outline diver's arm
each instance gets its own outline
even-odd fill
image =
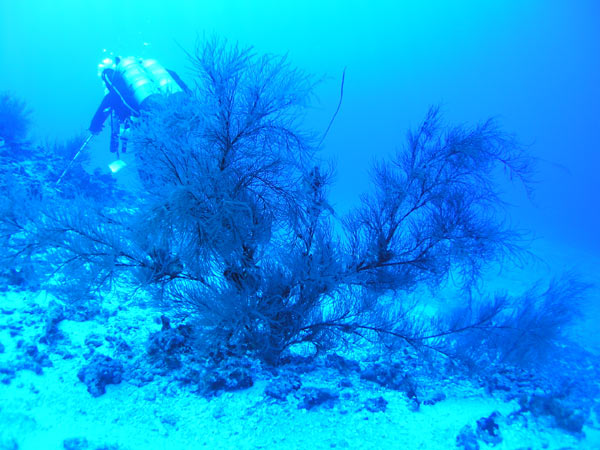
[[[168,69],[166,69],[167,71],[176,82],[182,89],[185,93],[189,95],[193,93],[192,92],[179,76],[176,72]]]
[[[111,110],[113,106],[113,95],[109,92],[103,99],[95,114],[94,115],[90,124],[89,131],[93,134],[97,134],[101,132],[103,127],[104,123],[110,114]]]

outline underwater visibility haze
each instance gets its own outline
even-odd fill
[[[275,448],[600,449],[600,270],[600,139],[600,3],[592,0],[343,2],[205,1],[142,2],[124,1],[26,0],[0,3],[0,191],[0,449]]]

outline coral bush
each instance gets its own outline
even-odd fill
[[[522,235],[506,228],[496,180],[502,172],[529,185],[530,161],[513,139],[489,120],[472,128],[443,126],[438,109],[433,108],[394,158],[374,165],[372,190],[344,220],[340,232],[335,231],[336,216],[326,198],[333,171],[319,159],[311,134],[303,130],[300,120],[311,95],[312,79],[290,66],[284,58],[257,55],[253,51],[213,40],[189,55],[197,73],[195,96],[174,96],[159,102],[133,125],[131,140],[144,188],[134,204],[119,208],[58,200],[32,221],[16,225],[28,237],[12,247],[23,254],[51,247],[54,277],[72,293],[72,285],[89,286],[98,292],[117,280],[119,287],[143,290],[170,315],[184,319],[194,330],[194,345],[212,355],[250,353],[274,365],[291,346],[304,343],[319,351],[357,340],[378,340],[390,350],[407,345],[458,361],[480,361],[483,354],[521,364],[529,356],[526,348],[558,338],[563,321],[552,319],[558,310],[566,320],[576,308],[569,297],[582,295],[585,289],[576,282],[557,284],[540,296],[531,291],[519,302],[500,296],[491,301],[472,299],[482,272],[488,265],[523,256]],[[428,319],[416,312],[415,290],[425,285],[434,291],[444,285],[451,273],[465,294],[465,308],[453,316]]]
[[[36,246],[31,233],[36,223],[44,222],[43,216],[55,214],[62,209],[69,209],[69,203],[76,198],[85,199],[84,209],[94,203],[105,205],[124,195],[117,187],[114,179],[110,175],[90,174],[84,169],[85,154],[71,165],[59,187],[56,182],[63,170],[67,167],[85,139],[81,136],[59,143],[45,143],[36,145],[26,140],[30,125],[28,109],[25,102],[5,93],[0,96],[0,136],[4,141],[0,149],[0,165],[3,175],[0,179],[0,217],[0,237],[1,241],[0,259],[5,269],[0,272],[0,288],[5,289],[9,286],[24,288],[35,288],[39,286],[39,278],[45,270],[53,272],[56,268],[50,268],[41,253],[32,259]],[[50,241],[45,241],[44,247],[49,249]]]
[[[30,112],[25,103],[7,92],[0,93],[0,137],[4,143],[8,147],[22,143],[28,135],[30,123]]]

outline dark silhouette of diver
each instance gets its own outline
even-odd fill
[[[117,160],[109,165],[111,171],[116,172],[126,165],[119,157],[119,141],[121,141],[121,151],[125,153],[127,143],[124,131],[131,127],[131,119],[140,115],[141,111],[150,109],[161,97],[185,93],[189,95],[191,91],[174,71],[167,70],[155,60],[130,57],[122,58],[116,57],[114,68],[107,68],[102,71],[102,78],[108,91],[93,117],[89,129],[90,133],[77,152],[55,183],[57,187],[76,159],[86,147],[93,136],[98,134],[102,131],[105,121],[111,116],[111,132],[110,151],[117,154]]]
[[[121,141],[121,153],[126,151],[127,141],[124,133],[131,125],[131,118],[139,116],[141,111],[151,109],[157,97],[181,93],[190,93],[189,89],[177,74],[173,71],[166,69],[155,60],[130,57],[122,58],[116,57],[114,68],[105,68],[102,73],[102,78],[108,91],[93,117],[89,129],[93,135],[100,133],[109,115],[111,119],[111,131],[110,152],[119,154],[119,141]]]

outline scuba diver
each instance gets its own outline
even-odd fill
[[[110,151],[119,157],[119,141],[121,141],[121,152],[126,152],[127,142],[124,132],[131,126],[131,119],[139,116],[141,111],[151,109],[153,101],[159,96],[181,93],[192,93],[177,74],[173,71],[166,69],[155,60],[130,57],[123,58],[117,57],[113,67],[105,68],[102,72],[102,78],[108,91],[102,101],[92,119],[89,130],[95,136],[102,131],[105,122],[110,115],[111,121],[111,130]]]
[[[93,117],[89,128],[90,134],[81,146],[55,183],[57,187],[76,159],[86,147],[94,135],[99,134],[102,130],[105,122],[110,115],[111,121],[111,130],[110,151],[117,154],[117,160],[109,165],[110,170],[114,173],[126,165],[120,158],[119,151],[119,143],[121,143],[121,152],[125,152],[127,147],[126,130],[131,127],[132,119],[139,116],[141,111],[151,109],[153,104],[162,97],[175,94],[191,94],[191,91],[174,71],[167,70],[155,60],[132,57],[121,58],[117,57],[109,67],[102,65],[103,69],[101,75],[106,87],[107,92]],[[112,60],[104,60],[103,64],[111,64]]]

